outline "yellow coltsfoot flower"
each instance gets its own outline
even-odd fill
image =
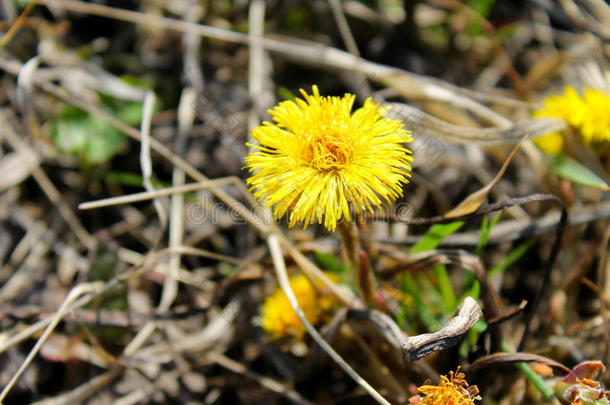
[[[564,95],[551,95],[544,99],[544,108],[535,112],[533,117],[549,117],[563,119],[581,135],[585,144],[593,144],[610,141],[610,96],[602,91],[590,88],[585,88],[582,96],[571,86],[567,86],[564,91]],[[563,149],[563,136],[558,133],[551,133],[533,140],[539,147],[546,152],[557,155]]]
[[[266,298],[262,308],[262,327],[267,333],[273,339],[291,337],[302,340],[306,331],[305,327],[297,315],[292,308],[288,299],[281,288],[277,288],[273,293]],[[321,294],[311,283],[307,277],[301,274],[290,278],[290,284],[293,290],[301,308],[307,319],[311,324],[315,324],[325,319],[332,311],[335,301],[332,296]],[[333,274],[325,273],[333,281],[338,281],[338,277]],[[317,287],[322,288],[322,284]]]
[[[259,201],[267,201],[266,206],[275,205],[273,213],[276,219],[283,216],[290,210],[289,227],[301,221],[305,227],[316,221],[323,224],[330,230],[334,230],[338,220],[351,221],[350,204],[358,213],[364,210],[372,211],[384,202],[391,203],[402,194],[402,183],[407,183],[405,176],[410,176],[412,156],[411,151],[402,145],[412,140],[410,132],[404,129],[401,121],[382,116],[386,112],[370,99],[366,100],[363,106],[352,113],[355,96],[347,94],[343,97],[322,97],[314,84],[312,96],[301,90],[304,99],[282,102],[269,112],[274,122],[266,122],[252,130],[252,136],[261,145],[249,145],[257,149],[245,159],[247,169],[256,172],[247,181]]]

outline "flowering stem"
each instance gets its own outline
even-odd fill
[[[338,228],[343,244],[343,252],[345,260],[351,272],[353,280],[357,288],[360,295],[368,305],[376,308],[380,308],[380,303],[376,298],[375,280],[373,274],[369,258],[365,251],[361,249],[357,224],[349,222],[342,221],[338,223]]]
[[[342,253],[345,255],[345,259],[352,272],[352,276],[354,276],[354,281],[358,280],[358,276],[356,272],[359,266],[359,258],[360,244],[357,225],[350,222],[340,221],[338,224],[338,229],[342,239],[343,245],[343,249]]]

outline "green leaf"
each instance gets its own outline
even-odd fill
[[[460,221],[456,221],[448,224],[436,224],[432,226],[419,242],[412,247],[410,251],[412,254],[434,249],[439,245],[444,238],[456,232],[464,223]]]
[[[92,163],[101,163],[108,160],[121,151],[124,145],[125,135],[120,131],[116,129],[108,123],[96,117],[91,117],[90,121],[93,131],[88,133],[87,140],[84,150],[84,157],[87,162]]]
[[[118,119],[129,125],[138,125],[142,121],[143,111],[141,103],[130,102],[126,104],[121,108],[116,111],[116,115]],[[153,111],[157,111],[158,107],[158,102],[153,110]]]
[[[547,161],[549,165],[558,176],[565,178],[581,185],[603,189],[607,190],[609,187],[607,183],[586,167],[572,158],[564,154],[560,154],[556,155],[547,155]]]
[[[314,251],[312,254],[317,263],[324,269],[334,272],[340,273],[347,270],[346,266],[334,255]]]
[[[107,122],[74,107],[67,107],[62,113],[52,129],[52,138],[57,146],[61,151],[79,156],[85,162],[91,164],[101,163],[107,160],[122,149],[125,137],[123,133],[117,130]]]
[[[61,112],[58,119],[53,123],[52,132],[52,138],[60,151],[78,156],[82,162],[89,165],[102,163],[110,159],[122,150],[125,144],[126,135],[106,121],[77,108],[69,106]],[[99,100],[106,110],[124,123],[134,126],[140,123],[142,118],[142,102],[121,100],[99,91]],[[160,104],[156,102],[154,111],[158,110]]]
[[[431,283],[425,278],[419,278],[417,283],[411,274],[404,274],[400,279],[402,290],[413,297],[416,307],[417,313],[415,314],[407,308],[401,308],[401,320],[403,321],[410,316],[413,318],[408,320],[408,324],[412,329],[414,322],[414,317],[417,316],[429,330],[438,330],[442,325],[432,309],[429,302],[424,301],[423,296],[440,304],[444,313],[450,313],[456,308],[456,299],[445,266],[436,266],[435,271],[439,290],[433,287]],[[416,245],[412,247],[410,253],[416,253],[433,249],[437,247],[445,237],[450,235],[457,231],[463,224],[463,222],[458,221],[446,224],[434,224]],[[413,334],[420,332],[412,330]]]
[[[480,16],[484,18],[488,16],[496,0],[469,0],[468,5],[473,11],[477,12]],[[483,30],[481,25],[481,21],[477,18],[472,18],[468,25],[468,34],[472,37],[482,34]]]
[[[229,277],[233,275],[235,273],[236,267],[230,264],[226,263],[222,264],[221,265],[219,271],[222,276],[225,277]]]

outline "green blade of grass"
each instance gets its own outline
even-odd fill
[[[421,289],[411,275],[406,275],[401,278],[402,289],[412,295],[415,301],[419,317],[429,330],[436,330],[440,328],[441,324],[433,312],[422,298]],[[443,239],[457,231],[463,224],[463,222],[458,221],[446,224],[436,224],[430,228],[420,241],[411,248],[410,253],[416,253],[429,250],[434,249],[440,244]],[[426,296],[431,297],[439,296],[442,301],[443,311],[450,314],[455,309],[457,301],[445,266],[438,266],[434,269],[439,285],[440,294],[433,288],[426,289]]]
[[[444,313],[452,313],[456,309],[457,305],[456,295],[455,294],[449,278],[447,270],[445,265],[440,265],[435,267],[434,271],[438,282],[440,292],[442,297],[444,309]]]
[[[468,355],[470,347],[475,346],[479,338],[479,335],[487,329],[488,325],[484,320],[480,319],[473,326],[469,331],[466,337],[460,345],[459,349],[459,353],[462,357],[466,358]]]
[[[428,330],[433,331],[440,329],[441,325],[439,321],[429,307],[424,301],[420,292],[420,288],[410,274],[405,274],[402,278],[402,288],[412,296],[414,300],[417,314]],[[409,324],[409,327],[413,327],[415,325]],[[410,312],[408,308],[406,312]],[[414,330],[410,331],[414,333]]]
[[[481,226],[479,242],[476,249],[477,256],[482,257],[483,250],[487,243],[492,230],[497,223],[500,219],[503,211],[499,211],[490,223],[486,217],[483,218],[483,222]]]
[[[534,244],[534,240],[530,240],[521,244],[510,252],[498,263],[492,267],[489,271],[489,276],[492,277],[502,272],[522,257],[530,248]]]
[[[460,221],[456,221],[448,224],[437,224],[433,225],[423,237],[411,248],[410,253],[417,253],[429,250],[434,249],[440,244],[443,239],[457,231],[464,223]]]
[[[483,250],[487,243],[492,230],[499,221],[503,212],[501,211],[496,214],[496,216],[490,221],[485,217],[481,226],[479,242],[476,249],[477,257],[483,257]],[[468,273],[462,285],[460,292],[458,301],[461,302],[466,296],[470,296],[475,299],[479,299],[480,290],[480,286],[473,273]]]
[[[519,362],[514,364],[522,373],[527,380],[537,389],[546,400],[551,400],[554,396],[552,388],[548,386],[545,382],[542,377],[535,373],[527,363]],[[505,352],[510,353],[512,352],[508,347],[505,342],[502,342],[502,350]]]

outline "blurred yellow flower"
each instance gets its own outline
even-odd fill
[[[464,374],[460,372],[459,369],[454,373],[450,370],[450,377],[441,376],[441,380],[437,386],[429,385],[421,386],[417,389],[424,397],[416,396],[410,399],[410,404],[429,405],[473,405],[475,400],[480,400],[478,393],[478,388],[474,385],[469,387]]]
[[[337,221],[343,218],[350,222],[350,204],[354,207],[357,213],[364,210],[373,211],[373,206],[380,206],[384,200],[389,203],[402,195],[402,184],[407,182],[405,176],[410,176],[411,151],[402,145],[412,140],[410,132],[404,130],[402,121],[382,116],[386,111],[369,98],[365,101],[364,106],[351,113],[356,96],[347,94],[343,97],[321,97],[318,88],[314,84],[312,96],[301,90],[304,98],[282,102],[269,112],[275,123],[266,122],[252,130],[252,136],[261,145],[249,145],[256,148],[245,160],[247,169],[256,173],[247,181],[259,201],[267,200],[266,206],[275,205],[273,213],[276,219],[283,216],[290,210],[289,227],[303,221],[304,228],[317,220],[330,230],[335,230]]]
[[[550,154],[555,155],[559,154],[562,151],[564,142],[561,134],[557,132],[553,132],[539,137],[533,140],[534,144],[536,145],[543,151]]]
[[[572,86],[567,86],[564,91],[564,95],[556,95],[548,96],[544,101],[544,108],[535,112],[533,117],[549,117],[563,119],[581,135],[585,143],[589,145],[606,141],[610,141],[610,96],[604,92],[596,89],[585,88],[583,97]],[[563,147],[563,139],[560,133],[551,133],[533,140],[539,147],[546,152],[553,154],[559,153]]]
[[[306,331],[304,326],[292,308],[286,296],[281,288],[277,288],[271,295],[266,298],[262,308],[262,328],[273,338],[293,337],[301,341]],[[325,319],[330,313],[335,301],[332,296],[320,293],[311,283],[307,277],[303,275],[298,275],[290,278],[290,284],[305,315],[311,324],[315,324]],[[330,280],[338,282],[338,277],[333,274],[325,273]],[[324,286],[320,285],[320,289]]]

